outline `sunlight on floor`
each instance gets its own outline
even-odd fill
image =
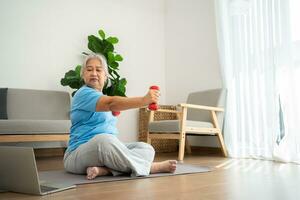
[[[300,173],[300,165],[289,163],[284,163],[265,160],[251,159],[230,159],[216,166],[215,167],[215,168],[220,169],[227,170],[231,169],[238,170],[245,172],[258,173],[267,173],[268,171],[274,173],[276,170],[279,174],[281,170],[282,171],[289,172],[291,169],[293,172],[297,172]]]

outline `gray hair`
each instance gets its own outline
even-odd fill
[[[107,61],[105,57],[106,56],[104,56],[101,54],[89,54],[88,57],[87,55],[83,64],[80,72],[80,76],[83,77],[83,73],[89,60],[94,59],[96,59],[100,61],[103,68],[107,77],[108,77],[108,70]]]

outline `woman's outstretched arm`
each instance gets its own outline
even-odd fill
[[[157,103],[158,101],[159,95],[160,95],[158,90],[152,90],[150,89],[146,95],[142,97],[130,97],[110,96],[102,96],[98,101],[96,105],[96,111],[119,111],[146,106],[151,103]]]

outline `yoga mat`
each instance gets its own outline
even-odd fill
[[[202,173],[211,171],[210,167],[187,164],[183,164],[179,163],[177,165],[176,171],[173,173],[164,173],[150,174],[149,176],[137,177],[132,177],[128,174],[126,174],[118,176],[104,176],[96,177],[96,178],[92,180],[88,180],[86,179],[86,175],[79,175],[68,173],[63,170],[44,171],[40,172],[39,173],[39,179],[41,180],[41,184],[44,183],[51,184],[53,181],[53,183],[57,183],[59,182],[63,184],[74,185],[93,183],[102,182],[118,181],[125,180],[129,180],[145,178],[150,178],[168,176],[180,175],[185,174],[198,173]]]

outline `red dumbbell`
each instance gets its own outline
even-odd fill
[[[158,109],[159,108],[158,104],[154,103],[152,103],[148,105],[148,109],[150,110],[154,110],[154,111]],[[151,86],[150,89],[155,90],[159,90],[159,87],[157,86]]]
[[[120,115],[121,112],[119,111],[112,111],[112,115],[116,117],[119,115]]]

